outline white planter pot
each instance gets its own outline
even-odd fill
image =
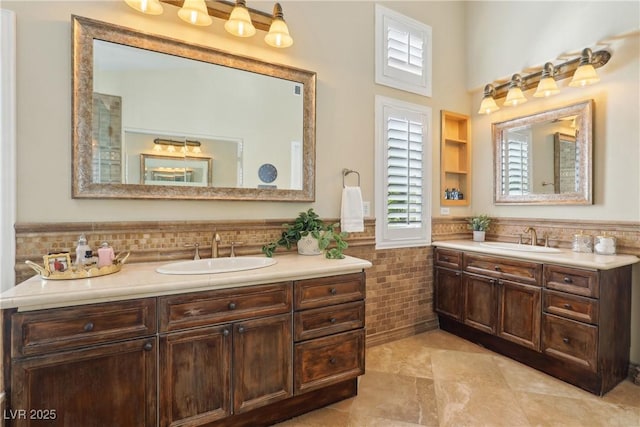
[[[318,240],[310,234],[301,238],[297,243],[298,253],[302,255],[320,255],[322,252],[319,247]]]
[[[485,231],[475,231],[474,229],[473,234],[473,240],[477,242],[481,242],[485,241]]]

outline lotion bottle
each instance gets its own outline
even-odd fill
[[[98,269],[104,266],[108,266],[113,264],[113,260],[115,259],[115,256],[113,248],[109,246],[108,242],[102,242],[101,247],[97,249],[98,257]]]
[[[85,260],[86,252],[91,250],[90,246],[87,244],[87,240],[84,234],[81,234],[78,240],[78,244],[76,248],[76,252],[75,265],[78,267],[83,267]]]

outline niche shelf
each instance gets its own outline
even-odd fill
[[[471,175],[470,166],[471,154],[470,125],[469,116],[457,113],[441,110],[441,144],[440,179],[440,206],[469,206],[471,193]],[[446,198],[444,193],[448,191],[451,192],[455,190],[462,194],[462,198]]]

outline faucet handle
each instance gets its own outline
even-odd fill
[[[523,244],[523,239],[522,241],[523,235],[522,233],[518,233],[518,244]]]
[[[235,241],[231,241],[231,246],[230,257],[235,257],[235,246],[241,245],[245,243],[243,242]]]
[[[191,243],[187,243],[183,246],[188,247],[195,247],[195,249],[194,260],[198,260],[200,259],[199,250],[199,243],[195,242],[197,243],[189,244]]]

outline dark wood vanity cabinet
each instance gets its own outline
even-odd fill
[[[157,345],[155,299],[141,299],[128,301],[11,314],[5,311],[11,323],[11,340],[10,409],[8,423],[15,426],[48,425],[54,426],[156,425],[156,387]]]
[[[630,333],[631,265],[608,270],[594,270],[538,263],[436,247],[434,255],[435,263],[435,294],[434,309],[438,313],[441,328],[457,334],[597,394],[605,393],[626,377],[629,365]]]

